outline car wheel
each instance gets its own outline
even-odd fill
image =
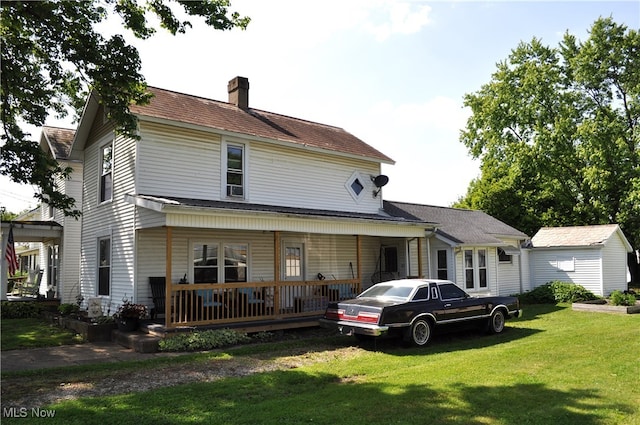
[[[431,338],[432,329],[431,324],[428,320],[418,319],[414,323],[411,327],[410,332],[410,341],[416,346],[424,346],[428,343]]]
[[[504,330],[505,324],[505,316],[503,310],[496,310],[492,315],[490,319],[489,326],[489,331],[492,333],[500,333]]]

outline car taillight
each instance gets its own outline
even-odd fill
[[[342,309],[327,309],[325,312],[325,318],[328,319],[338,320],[344,316],[344,310]]]
[[[347,314],[345,309],[336,309],[330,308],[325,311],[324,317],[327,319],[336,320],[343,320],[360,322],[367,323],[378,323],[380,313],[374,312],[360,311],[353,315]]]
[[[378,322],[380,315],[379,313],[367,312],[359,312],[358,317],[357,315],[356,321],[370,323],[378,323]]]

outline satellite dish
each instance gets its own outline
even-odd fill
[[[372,178],[374,185],[378,188],[380,188],[384,186],[388,183],[389,179],[388,176],[384,175],[379,175],[374,178]]]

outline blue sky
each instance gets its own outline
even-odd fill
[[[128,37],[140,50],[144,74],[149,85],[220,100],[227,101],[227,82],[235,76],[246,76],[250,82],[249,102],[252,107],[343,128],[394,159],[396,164],[382,167],[391,180],[383,190],[384,199],[447,206],[464,195],[469,182],[479,174],[479,162],[471,160],[459,139],[459,133],[470,113],[462,105],[464,95],[479,90],[482,85],[489,82],[497,62],[504,60],[520,42],[538,38],[546,45],[557,47],[566,30],[585,41],[591,24],[599,17],[612,16],[614,20],[636,30],[640,29],[640,1],[593,1],[539,2],[421,1],[331,0],[315,1],[274,0],[232,0],[232,9],[253,19],[246,31],[219,32],[197,23],[187,34],[174,37],[161,32],[145,42]],[[0,204],[13,212],[36,206],[31,187],[17,187],[2,177],[0,181]],[[102,28],[105,33],[120,32],[117,19]],[[47,124],[66,126],[70,124],[52,120]]]

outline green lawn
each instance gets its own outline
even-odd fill
[[[69,401],[46,407],[55,410],[55,417],[46,423],[85,424],[290,424],[487,424],[616,424],[625,425],[640,424],[640,315],[613,315],[572,311],[569,305],[555,306],[525,306],[525,317],[511,322],[503,334],[491,336],[470,332],[436,337],[425,349],[408,349],[386,342],[356,350],[354,355],[296,369],[180,386],[146,392]],[[20,420],[3,418],[3,423],[35,423],[43,419],[34,417]],[[244,348],[230,355],[246,355],[252,348]]]
[[[1,348],[3,351],[10,350],[54,346],[77,343],[82,343],[81,337],[77,336],[72,332],[35,318],[29,318],[27,319],[2,319],[1,324]]]

